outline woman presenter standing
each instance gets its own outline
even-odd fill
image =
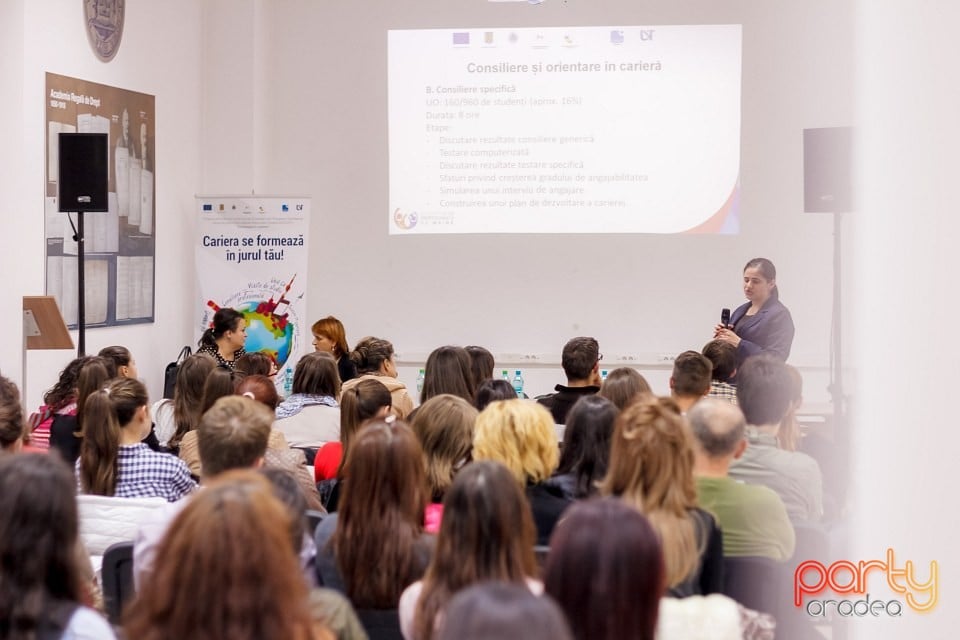
[[[747,263],[743,272],[743,289],[748,302],[740,306],[733,312],[727,325],[717,324],[713,337],[731,344],[737,348],[737,368],[749,357],[762,353],[771,354],[784,362],[789,355],[794,335],[794,325],[789,311],[779,300],[779,294],[776,282],[776,268],[770,260],[763,258],[754,258]]]

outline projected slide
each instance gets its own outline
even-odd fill
[[[739,25],[397,30],[388,32],[389,224],[391,233],[737,233],[740,143],[741,29]]]

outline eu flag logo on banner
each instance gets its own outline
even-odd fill
[[[203,212],[204,211],[211,211],[214,209],[213,208],[212,204],[206,204],[206,203],[202,205]]]

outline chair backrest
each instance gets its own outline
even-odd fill
[[[357,609],[356,613],[370,640],[403,640],[400,625],[398,610],[394,609],[387,610],[371,609]]]
[[[723,593],[748,608],[773,615],[782,607],[784,594],[783,581],[787,571],[781,563],[766,557],[724,557],[723,578]]]
[[[134,594],[133,567],[133,550],[134,544],[131,540],[113,544],[104,552],[102,570],[102,581],[104,605],[109,621],[115,625],[120,623],[121,613],[125,604],[131,600]]]

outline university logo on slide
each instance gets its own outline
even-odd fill
[[[414,228],[417,224],[418,220],[418,216],[417,212],[412,212],[408,214],[403,213],[399,207],[394,212],[393,219],[396,226],[401,229],[408,230]]]
[[[794,607],[804,608],[810,617],[826,617],[834,612],[842,617],[901,617],[904,612],[904,600],[907,607],[917,613],[926,613],[934,609],[938,600],[938,563],[931,560],[926,582],[919,581],[914,561],[906,561],[901,569],[897,567],[893,548],[887,548],[885,560],[862,560],[857,563],[847,560],[839,560],[827,566],[815,560],[808,560],[799,564],[794,575]],[[871,599],[868,582],[875,588],[884,584],[883,578],[893,597],[886,600],[881,596]],[[827,590],[842,595],[853,594],[860,599],[826,599]],[[818,596],[808,600],[804,604],[804,595]]]

